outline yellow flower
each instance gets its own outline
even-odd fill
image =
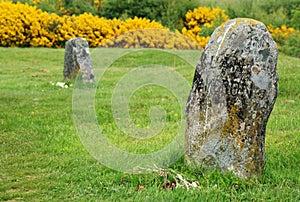
[[[295,33],[295,32],[294,28],[289,28],[285,25],[283,25],[280,27],[274,28],[274,26],[272,25],[268,25],[267,27],[270,33],[273,38],[277,43],[277,45],[279,49],[281,48],[280,43],[286,38],[291,35]]]
[[[110,19],[100,18],[87,13],[77,16],[59,16],[55,14],[49,14],[27,4],[6,2],[0,1],[0,45],[5,46],[28,46],[51,47],[63,47],[66,41],[70,39],[78,36],[86,38],[92,48],[102,45],[106,47],[116,46],[124,43],[123,47],[138,47],[142,46],[154,48],[182,49],[198,49],[197,43],[204,47],[209,37],[199,36],[199,34],[202,30],[215,26],[215,22],[228,19],[224,11],[218,8],[212,9],[204,7],[196,8],[192,11],[187,12],[185,26],[181,31],[189,40],[185,39],[177,30],[176,33],[170,31],[159,23],[145,18],[134,17],[123,21],[119,19]],[[31,0],[36,4],[46,0]],[[94,4],[100,4],[104,1],[94,0]],[[125,34],[124,37],[119,38],[115,36]],[[59,4],[62,9],[62,0],[59,0]],[[290,34],[293,30],[286,28]],[[152,30],[146,28],[156,28]],[[284,36],[287,34],[282,34],[279,36]]]
[[[191,10],[186,13],[185,18],[184,26],[181,31],[182,33],[183,34],[195,41],[203,48],[204,48],[209,39],[209,37],[205,36],[200,36],[201,31],[216,26],[216,22],[224,22],[228,20],[229,18],[225,13],[225,11],[219,8],[211,8],[213,9],[206,7],[198,7],[200,8],[195,8],[193,11]]]

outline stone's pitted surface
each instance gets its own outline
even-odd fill
[[[238,176],[242,178],[260,175],[263,171],[265,160],[264,146],[266,125],[270,114],[273,108],[277,96],[278,78],[276,67],[278,51],[276,45],[265,26],[260,22],[250,19],[245,19],[237,18],[229,21],[215,30],[202,55],[196,67],[193,84],[188,101],[186,110],[187,120],[187,127],[185,141],[185,156],[188,162],[193,163],[217,167],[226,170],[232,171]]]
[[[65,49],[64,72],[63,70],[64,78],[65,79],[69,79],[74,78],[76,77],[79,70],[80,69],[82,73],[82,78],[85,83],[93,82],[95,81],[94,74],[91,63],[90,55],[88,42],[83,38],[78,38],[73,38],[66,42]]]

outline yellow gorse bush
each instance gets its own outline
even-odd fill
[[[23,4],[18,3],[14,4],[7,2],[2,2],[0,5],[1,14],[0,12],[0,44],[3,46],[43,46],[52,47],[55,41],[54,33],[51,32],[51,26],[58,21],[58,16],[54,14],[49,14],[30,6]]]
[[[198,49],[200,45],[203,49],[211,37],[209,36],[216,27],[229,19],[224,10],[217,8],[199,7],[186,13],[181,33],[191,39],[199,45],[197,46],[189,40],[180,35],[179,31],[172,33],[166,28],[159,23],[143,18],[130,18],[124,21],[117,19],[107,19],[91,15],[86,13],[78,16],[59,16],[56,14],[51,14],[42,11],[26,4],[16,3],[6,0],[0,0],[0,46],[8,47],[12,46],[27,47],[31,46],[36,47],[63,47],[66,41],[75,37],[81,37],[86,38],[91,47],[103,46],[116,47],[143,47],[160,48],[183,49]],[[276,28],[269,24],[268,28],[274,39],[279,45],[285,39],[297,32],[292,28],[284,26]],[[48,0],[32,0],[36,4]],[[103,2],[103,0],[94,1],[95,5]],[[133,30],[140,30],[135,32],[131,32]],[[130,32],[125,36],[125,32]],[[106,43],[105,43],[108,39],[112,39]],[[57,0],[61,3],[63,0]],[[152,30],[148,28],[156,28]],[[129,35],[132,39],[128,39]]]
[[[136,41],[131,41],[122,35],[122,39],[125,45],[124,39],[126,42],[126,47],[143,47],[147,43],[147,47],[160,48],[185,49],[200,49],[197,45],[184,37],[180,37],[179,32],[173,33],[159,23],[143,18],[130,18],[124,21],[117,19],[111,19],[100,18],[87,13],[76,16],[59,16],[55,14],[49,14],[26,4],[6,2],[0,0],[0,8],[2,12],[0,14],[0,46],[15,46],[26,47],[30,46],[37,47],[63,47],[66,41],[75,37],[81,37],[86,38],[92,48],[103,45],[106,40],[112,38],[111,43],[114,37],[133,30],[138,30],[140,31],[128,33],[134,38],[145,38],[145,40],[138,40],[143,44],[137,44]],[[182,31],[182,33],[193,40],[200,45],[200,47],[204,47],[209,40],[209,36],[200,36],[199,33],[203,27],[213,27],[215,22],[222,20],[226,20],[228,18],[222,9],[198,8],[193,11],[189,11],[186,15],[187,25]],[[146,28],[152,28],[164,30],[165,31],[141,31]],[[31,0],[36,4],[45,0]],[[172,41],[170,35],[175,38]],[[117,37],[116,40],[122,40]]]
[[[202,48],[198,44],[191,39],[179,33],[170,32],[168,29],[146,28],[148,29],[140,29],[122,33],[122,34],[114,37],[106,41],[101,45],[104,47],[108,47],[129,48],[149,48],[172,49],[191,49],[196,50]]]
[[[41,47],[60,47],[64,46],[65,42],[70,39],[76,37],[82,37],[87,39],[91,47],[96,47],[106,40],[112,37],[131,30],[150,28],[154,28],[165,29],[160,23],[143,18],[136,18],[123,21],[116,19],[111,20],[94,16],[90,14],[84,14],[77,16],[63,16],[61,17],[55,14],[51,14],[44,12],[26,4],[17,3],[15,4],[8,2],[0,2],[0,46],[19,46],[24,47],[28,46]]]
[[[277,43],[279,43],[283,40],[287,38],[289,36],[295,33],[295,29],[293,28],[289,28],[285,25],[284,25],[280,27],[275,28],[271,25],[269,25],[267,26],[269,31],[271,35]]]
[[[222,23],[228,20],[230,18],[225,14],[225,10],[223,10],[219,8],[199,7],[194,9],[187,12],[185,16],[184,26],[182,30],[182,33],[192,39],[196,41],[200,46],[204,48],[210,37],[201,35],[199,34],[207,29],[213,29]]]

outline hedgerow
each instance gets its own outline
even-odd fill
[[[30,46],[37,47],[63,47],[66,41],[75,37],[82,37],[87,39],[91,47],[96,47],[106,40],[112,37],[127,31],[139,29],[150,28],[166,29],[160,23],[143,18],[131,18],[124,21],[117,19],[111,19],[100,18],[87,13],[76,16],[63,16],[61,17],[55,14],[51,14],[42,11],[26,4],[17,3],[15,4],[8,2],[0,2],[0,45],[8,47],[13,46],[26,47]]]
[[[149,19],[136,17],[123,20],[117,19],[107,19],[103,17],[99,17],[86,13],[77,16],[73,15],[66,15],[60,16],[54,13],[48,13],[27,4],[17,3],[0,0],[0,46],[8,47],[12,47],[16,46],[21,47],[63,47],[66,41],[75,37],[81,37],[86,38],[91,47],[105,46],[114,47],[118,45],[115,44],[123,45],[122,47],[147,47],[162,48],[187,49],[188,47],[192,49],[204,48],[215,28],[229,19],[224,10],[217,8],[202,7],[196,8],[187,12],[181,22],[182,29],[180,31],[184,35],[191,39],[198,44],[197,48],[191,41],[179,35],[179,31],[175,30],[175,33],[170,33],[169,28],[164,27],[163,25],[155,21],[150,21]],[[299,48],[290,48],[296,46],[299,42],[299,31],[287,26],[275,27],[269,24],[268,29],[281,50],[290,55],[299,56]],[[64,1],[58,0],[61,12],[67,12],[62,5]],[[40,4],[46,0],[32,0],[32,4]],[[93,1],[97,7],[103,4],[98,1]],[[149,27],[161,30],[159,31],[150,31]],[[134,38],[129,40],[128,35]],[[135,32],[130,32],[134,30],[140,30]],[[127,36],[123,34],[129,32]],[[170,40],[171,35],[174,39]],[[141,40],[132,40],[136,38]],[[112,40],[107,42],[108,38]],[[122,34],[122,36],[115,37]]]
[[[106,41],[100,46],[107,47],[130,48],[150,48],[171,49],[185,49],[194,50],[201,49],[201,46],[191,39],[177,32],[171,32],[167,29],[140,29],[138,30],[130,31],[114,37]]]

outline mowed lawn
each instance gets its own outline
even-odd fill
[[[158,172],[146,174],[129,174],[113,170],[102,165],[90,155],[81,142],[74,124],[72,112],[72,100],[74,85],[68,88],[61,88],[53,84],[63,81],[64,49],[28,48],[0,48],[0,201],[300,201],[300,63],[300,59],[279,55],[278,67],[279,77],[279,94],[273,111],[268,122],[266,136],[266,159],[265,174],[258,179],[241,180],[228,173],[223,174],[214,170],[206,170],[201,168],[193,169],[186,166],[183,157],[165,171],[164,175]],[[122,77],[134,66],[141,66],[161,61],[162,65],[166,66],[182,75],[191,86],[195,68],[173,55],[155,50],[143,50],[118,59],[104,74],[99,83],[96,94],[95,109],[99,123],[110,140],[119,147],[128,151],[139,153],[156,151],[165,146],[171,141],[178,128],[178,122],[181,118],[179,106],[175,96],[167,90],[155,85],[149,85],[136,90],[132,95],[130,103],[130,113],[136,127],[147,128],[150,123],[148,112],[152,105],[158,105],[164,108],[166,112],[166,119],[169,123],[159,136],[141,145],[139,141],[118,132],[111,110],[111,97],[115,86]],[[185,180],[197,182],[197,187],[188,189],[175,177],[179,173]],[[202,52],[185,51],[184,54],[190,56],[194,65],[198,60]],[[167,183],[178,181],[178,188],[174,189],[165,188]]]

